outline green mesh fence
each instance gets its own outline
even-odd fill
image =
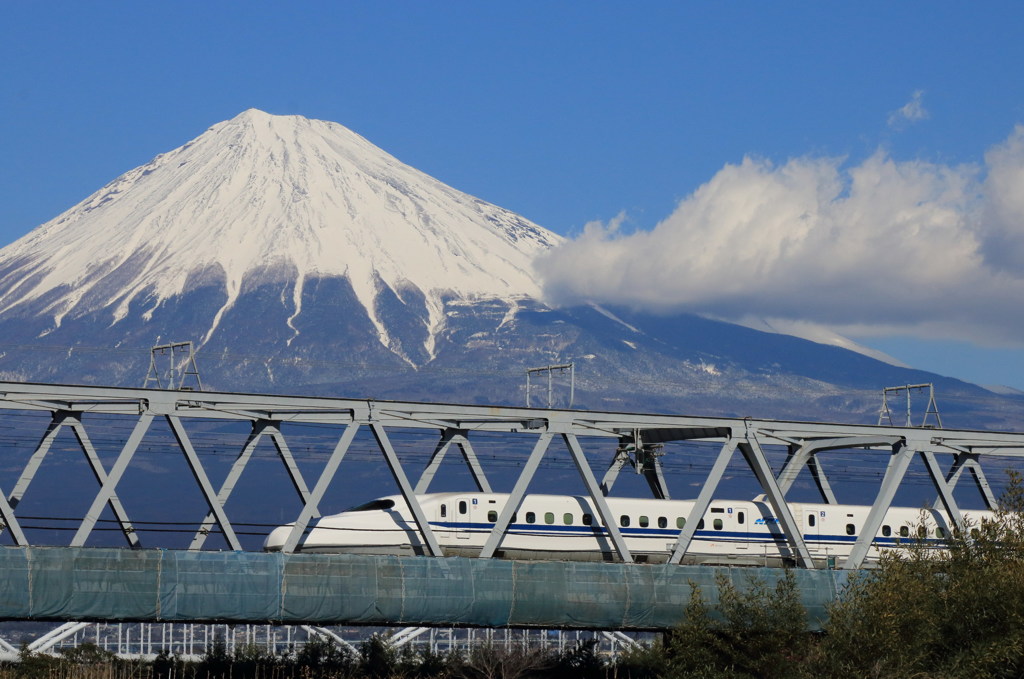
[[[185,551],[45,547],[1,547],[0,552],[0,618],[13,619],[259,622],[317,624],[419,625],[657,630],[678,625],[695,583],[714,607],[717,600],[716,575],[722,574],[741,589],[759,580],[771,586],[783,575],[780,569],[757,568],[489,560],[455,558]],[[845,587],[847,571],[793,570],[811,628],[818,628],[826,616],[826,605]]]

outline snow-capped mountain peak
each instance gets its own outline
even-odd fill
[[[387,322],[377,312],[377,297],[387,288],[401,299],[422,295],[429,320],[428,346],[444,321],[444,298],[513,298],[540,294],[530,266],[535,255],[558,242],[560,237],[513,213],[456,190],[404,164],[341,125],[297,116],[276,116],[253,109],[213,126],[193,141],[119,177],[82,202],[0,252],[0,313],[27,303],[42,303],[55,328],[67,317],[102,314],[117,324],[143,301],[150,315],[160,304],[199,282],[220,281],[227,294],[201,340],[207,341],[250,280],[294,280],[290,324],[302,312],[303,281],[326,276],[345,276],[386,346],[392,343]]]

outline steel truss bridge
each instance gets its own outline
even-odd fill
[[[8,444],[9,455],[0,472],[1,567],[0,619],[268,622],[328,624],[512,626],[593,629],[660,629],[675,624],[693,582],[711,584],[724,569],[735,582],[781,577],[777,570],[682,566],[700,521],[736,465],[746,469],[773,510],[810,612],[819,617],[850,571],[861,567],[884,516],[916,460],[934,491],[934,504],[950,528],[965,528],[956,486],[968,473],[987,508],[997,503],[982,464],[1024,456],[1024,434],[965,430],[405,402],[0,382],[0,432],[21,431]],[[427,558],[297,554],[294,549],[340,483],[342,464],[355,457],[385,475],[409,504]],[[566,455],[608,532],[615,563],[513,562],[495,559],[512,518],[547,460]],[[453,449],[459,452],[465,475],[478,491],[491,492],[496,458],[478,452],[496,437],[519,449],[509,501],[500,512],[478,559],[446,559],[418,498],[451,471]],[[799,478],[810,478],[823,503],[839,504],[824,461],[837,454],[875,460],[878,470],[871,509],[849,556],[831,570],[817,569],[787,498]],[[605,501],[625,468],[637,472],[654,498],[671,497],[664,469],[682,459],[702,474],[694,507],[671,547],[668,563],[637,565]],[[145,451],[157,448],[184,461],[192,483],[180,495],[192,497],[188,545],[166,551],[157,525],[137,518],[159,508],[128,497],[158,491],[122,483],[148,466]],[[262,444],[270,443],[294,494],[267,490],[260,500],[277,511],[274,524],[295,523],[279,555],[246,551],[247,509],[229,501]],[[81,514],[71,518],[66,544],[19,512],[30,488],[47,478],[81,491],[96,484]],[[298,459],[296,437],[306,451],[310,430],[318,435],[316,464]],[[239,447],[209,433],[231,427],[246,430]],[[87,464],[75,466],[47,459],[74,448]],[[784,459],[773,468],[766,450],[785,451]],[[124,545],[110,548],[108,524]],[[393,442],[419,436],[403,450]],[[179,515],[164,523],[184,525]],[[416,459],[406,451],[419,445]]]

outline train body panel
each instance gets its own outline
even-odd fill
[[[588,496],[527,495],[514,516],[495,556],[519,559],[610,561],[618,558],[610,537]],[[752,501],[714,500],[698,525],[683,563],[776,566],[795,562],[779,522],[768,503],[759,498]],[[426,552],[411,512],[402,496],[389,496],[319,520],[300,544],[297,551],[411,555]],[[508,499],[507,493],[428,493],[417,498],[445,555],[478,557]],[[629,550],[638,562],[660,563],[668,559],[695,501],[608,497],[605,501]],[[789,503],[815,564],[824,567],[849,555],[869,514],[870,506]],[[895,548],[919,536],[940,547],[947,530],[939,512],[894,506],[888,510],[867,556],[868,562],[877,560],[883,549]],[[280,550],[292,527],[279,527],[268,535],[263,549]],[[991,516],[991,512],[969,512],[969,518],[976,522]]]

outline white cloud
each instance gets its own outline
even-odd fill
[[[1004,143],[988,151],[984,167],[944,165],[920,161],[898,162],[881,151],[854,167],[834,158],[796,158],[781,165],[750,158],[726,167],[679,204],[674,212],[651,230],[622,235],[617,228],[621,216],[611,225],[591,224],[576,238],[554,249],[537,263],[549,300],[555,303],[587,301],[622,304],[654,310],[686,310],[734,320],[756,317],[783,324],[821,325],[855,337],[899,333],[1018,345],[1024,344],[1024,129],[1018,127]]]
[[[979,220],[980,236],[985,260],[993,267],[1011,277],[1020,277],[1024,272],[1024,127],[1018,126],[1017,130],[1003,143],[989,150],[985,157],[985,163],[988,170],[984,188],[984,210]]]
[[[922,102],[924,93],[923,90],[917,90],[912,95],[910,100],[904,106],[890,114],[888,119],[888,123],[890,127],[898,129],[907,124],[927,119],[929,115]]]

